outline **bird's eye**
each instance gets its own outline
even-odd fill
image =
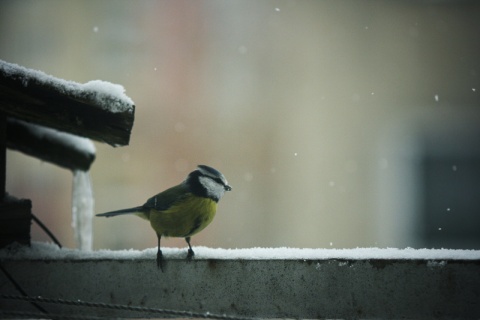
[[[224,185],[224,183],[221,179],[217,178],[216,178],[213,180],[222,185]]]

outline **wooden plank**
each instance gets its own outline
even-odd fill
[[[7,122],[7,142],[8,148],[20,151],[24,153],[37,158],[57,165],[73,171],[76,170],[88,171],[95,158],[95,151],[93,146],[90,141],[84,141],[88,138],[82,138],[65,133],[58,133],[51,129],[31,124],[21,121],[10,119]]]
[[[5,196],[6,188],[6,149],[7,145],[6,138],[6,114],[0,111],[0,205],[3,201]]]
[[[84,85],[59,79],[15,65],[0,61],[0,110],[9,116],[74,134],[107,143],[113,146],[128,145],[134,120],[134,114],[135,106],[126,99],[122,99],[104,92],[95,92],[94,88],[78,95]],[[24,75],[30,71],[29,78]]]
[[[12,243],[15,242],[28,245],[30,244],[30,229],[32,217],[31,216],[31,211],[32,205],[30,200],[26,199],[18,199],[7,195],[2,203],[0,203],[0,248]]]

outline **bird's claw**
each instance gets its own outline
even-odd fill
[[[187,256],[187,260],[190,261],[192,260],[194,255],[195,255],[193,250],[190,248],[188,250]]]
[[[157,253],[157,268],[161,270],[163,272],[164,272],[163,267],[163,255],[161,250],[158,250]]]

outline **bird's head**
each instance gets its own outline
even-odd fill
[[[225,177],[222,173],[215,169],[211,167],[204,165],[198,165],[196,170],[192,171],[188,176],[185,182],[190,189],[192,193],[201,196],[210,198],[217,202],[221,199],[226,191],[231,191],[232,187],[228,185],[228,183]]]

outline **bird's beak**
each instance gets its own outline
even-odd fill
[[[226,190],[224,191],[231,191],[232,189],[232,187],[228,185],[225,185],[224,189]]]

